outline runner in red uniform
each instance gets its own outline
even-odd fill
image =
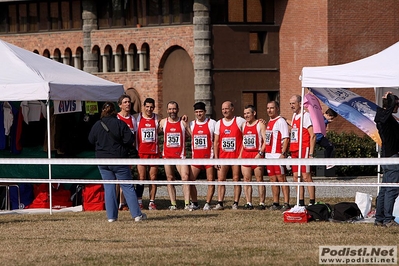
[[[312,122],[310,116],[308,112],[303,112],[303,123],[302,136],[300,136],[301,110],[301,96],[297,95],[293,95],[290,100],[290,106],[293,113],[293,117],[291,123],[290,144],[291,158],[299,158],[299,143],[302,142],[302,149],[301,158],[313,158],[313,154],[315,145],[316,138],[313,129]],[[301,166],[301,174],[304,182],[313,182],[310,170],[310,166]],[[308,190],[310,202],[311,205],[315,203],[315,186],[308,186]],[[300,185],[299,201],[299,205],[304,206],[304,187]],[[297,182],[299,175],[298,170],[299,170],[297,165],[293,165],[292,169],[294,181]]]
[[[160,123],[160,127],[164,134],[163,158],[168,159],[186,159],[185,143],[186,135],[190,135],[189,129],[185,121],[184,121],[178,117],[179,108],[177,102],[172,101],[167,104],[167,109],[168,117],[161,120]],[[175,181],[174,171],[175,167],[180,174],[182,181],[189,181],[189,165],[164,165],[167,181]],[[176,201],[176,191],[174,185],[168,185],[167,185],[171,203],[170,210],[177,210]],[[185,203],[185,209],[190,209],[190,185],[183,185],[183,191]]]
[[[215,128],[215,135],[214,146],[215,158],[238,158],[241,150],[242,140],[242,136],[241,129],[242,125],[246,121],[241,117],[236,117],[233,115],[234,107],[230,101],[227,101],[222,104],[222,113],[224,117],[217,122]],[[217,165],[215,166],[218,171],[218,181],[226,181],[227,174],[230,167],[232,168],[233,177],[233,181],[240,181],[240,177],[241,173],[239,164],[230,166],[226,165]],[[224,208],[223,204],[225,193],[225,186],[221,184],[218,188],[218,203],[214,209],[217,210],[223,210]],[[234,185],[234,202],[231,209],[238,209],[238,205],[241,193],[241,185]]]
[[[136,121],[134,117],[130,114],[131,108],[131,99],[129,95],[124,94],[119,97],[118,102],[117,101],[120,111],[117,115],[117,118],[123,121],[127,124],[133,135],[135,134],[136,130]],[[118,192],[119,190],[119,210],[129,210],[122,190],[118,184],[116,185]],[[139,206],[141,210],[143,209],[143,205],[139,200]]]
[[[266,128],[265,143],[261,150],[266,152],[266,159],[286,158],[289,144],[289,133],[287,121],[279,115],[280,110],[279,103],[275,101],[272,101],[267,104],[267,112],[270,119],[267,124]],[[272,186],[273,202],[271,209],[274,210],[282,210],[284,211],[290,209],[289,200],[289,186],[282,186],[283,195],[284,197],[284,205],[281,207],[279,203],[280,190],[280,186]],[[287,182],[286,178],[285,167],[280,165],[268,165],[267,168],[268,175],[271,182]]]
[[[247,105],[244,110],[244,117],[246,121],[242,126],[243,142],[240,158],[247,158],[249,159],[260,158],[258,153],[262,153],[261,150],[265,134],[265,125],[256,118],[256,111],[254,105]],[[252,181],[252,174],[254,173],[257,182],[263,182],[264,166],[256,165],[241,165],[241,171],[245,182],[248,182]],[[248,185],[244,185],[244,191],[247,202],[244,206],[245,209],[253,209],[252,200],[252,186]],[[265,209],[265,192],[266,190],[264,185],[258,185],[259,200],[259,204],[258,209],[263,210]]]
[[[158,138],[159,124],[158,115],[154,113],[155,105],[154,99],[150,98],[146,98],[144,102],[144,111],[138,114],[136,118],[137,122],[136,145],[138,149],[139,157],[142,159],[159,159],[160,157]],[[149,175],[149,179],[152,181],[157,179],[158,169],[158,165],[137,165],[138,174],[140,180],[147,180],[147,172]],[[149,193],[150,201],[148,207],[149,210],[156,210],[155,199],[157,188],[157,184],[149,184]],[[136,190],[139,202],[142,202],[142,198],[144,187],[144,185],[137,185]]]
[[[205,103],[199,102],[194,105],[194,108],[196,119],[190,123],[190,127],[192,138],[192,159],[210,159],[214,157],[213,147],[214,133],[216,121],[212,119],[206,117],[206,112]],[[207,181],[215,181],[214,174],[215,168],[211,165],[192,165],[191,167],[190,180],[195,181],[199,174],[201,170],[206,170]],[[206,202],[202,210],[211,210],[210,206],[215,190],[215,186],[209,184],[206,198]],[[190,190],[190,192],[193,203],[191,206],[193,210],[198,208],[198,202],[196,206],[197,196],[195,186],[190,186],[195,188]]]

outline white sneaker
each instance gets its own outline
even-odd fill
[[[168,207],[168,209],[173,211],[178,209],[176,205],[172,205]]]
[[[233,211],[234,210],[237,210],[238,208],[238,204],[235,204],[235,202],[232,206]]]
[[[204,212],[205,211],[211,210],[211,208],[210,204],[206,203],[205,204],[203,208]]]
[[[197,205],[194,205],[192,202],[190,205],[190,208],[192,211],[200,209],[201,208]]]
[[[218,204],[212,209],[215,210],[224,210],[224,207],[222,205]]]
[[[142,215],[135,217],[135,222],[139,222],[147,219],[147,215],[144,213],[142,213]]]
[[[326,170],[330,169],[336,166],[334,165],[326,165]]]
[[[112,223],[110,222],[114,222],[118,219],[108,219],[108,222]]]

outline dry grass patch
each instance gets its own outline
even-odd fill
[[[22,215],[0,215],[1,244],[0,257],[3,265],[181,265],[318,265],[318,245],[396,245],[399,234],[399,228],[385,228],[375,227],[371,224],[346,224],[325,222],[302,224],[284,224],[281,212],[268,210],[264,211],[252,210],[197,211],[191,212],[182,210],[174,211],[162,210],[147,212],[149,219],[141,223],[135,223],[127,212],[120,212],[119,222],[108,223],[104,212],[93,212]],[[326,202],[335,203],[337,199],[321,199]]]

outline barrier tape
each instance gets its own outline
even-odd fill
[[[0,164],[7,165],[7,164],[32,165],[138,165],[234,165],[310,165],[314,166],[321,165],[380,165],[378,164],[388,165],[399,164],[399,157],[392,157],[388,158],[318,158],[296,159],[289,158],[283,159],[151,159],[89,158],[0,158]],[[310,183],[304,182],[251,182],[238,181],[240,182],[226,181],[222,182],[218,181],[183,181],[179,180],[171,181],[164,181],[156,180],[152,181],[146,180],[114,180],[110,181],[87,179],[48,179],[20,178],[0,178],[0,184],[5,183],[63,183],[86,184],[122,184],[126,183],[131,184],[147,184],[168,185],[166,184],[181,185],[187,184],[194,185],[259,185],[272,186],[276,185],[299,186],[351,186],[374,187],[399,187],[398,183],[357,183],[315,182]]]
[[[390,157],[388,158],[317,158],[295,159],[290,158],[280,159],[197,159],[146,159],[96,158],[39,158],[0,158],[0,164],[26,164],[49,165],[310,165],[314,166],[321,165],[390,165],[399,164],[399,157]]]

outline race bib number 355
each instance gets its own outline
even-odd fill
[[[234,138],[223,138],[222,141],[222,149],[223,151],[232,152],[236,150],[236,139]]]

